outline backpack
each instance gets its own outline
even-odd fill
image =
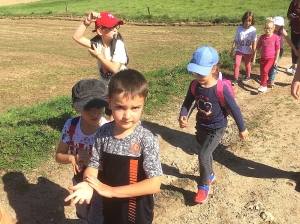
[[[225,100],[223,90],[224,86],[228,86],[227,87],[231,95],[235,98],[235,94],[230,81],[224,78],[222,78],[222,74],[223,73],[219,72],[219,76],[216,88],[216,93],[221,106],[222,107],[224,108],[226,112],[226,116],[230,115],[231,117],[232,115],[232,113],[229,108]],[[194,80],[191,85],[191,91],[194,96],[195,96],[195,92],[198,82],[197,80]],[[195,103],[190,113],[191,114],[193,110],[197,107]]]
[[[73,136],[75,132],[76,126],[78,124],[80,117],[78,116],[79,117],[72,118],[70,127],[69,128],[69,135],[72,142],[72,140]]]
[[[111,43],[110,48],[111,57],[113,57],[116,47],[117,40],[122,40],[120,41],[124,42],[123,38],[121,34],[121,33],[118,32],[116,36],[115,35]],[[101,36],[97,35],[90,40],[91,42],[91,47],[94,44],[99,44],[97,43],[102,42]],[[129,58],[125,47],[125,51],[127,59],[127,60],[125,64],[125,66],[128,65],[129,61]]]

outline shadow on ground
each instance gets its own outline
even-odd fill
[[[4,189],[7,194],[10,206],[13,208],[16,213],[17,224],[33,223],[40,224],[54,224],[52,223],[61,224],[77,224],[82,223],[78,220],[74,220],[66,219],[64,212],[64,206],[67,206],[69,204],[64,203],[63,199],[70,193],[65,189],[43,177],[39,177],[37,184],[29,184],[23,173],[19,172],[10,172],[3,175],[2,180],[4,185]]]
[[[219,144],[219,145],[213,154],[214,161],[215,161],[231,170],[237,174],[251,178],[265,178],[263,179],[277,178],[286,179],[294,181],[296,185],[295,190],[300,192],[300,172],[286,171],[279,169],[260,163],[247,159],[237,156],[231,151],[227,150],[226,146]],[[199,147],[194,135],[169,128],[152,122],[144,121],[143,123],[153,132],[160,135],[161,137],[171,145],[179,148],[184,151],[188,154],[197,154],[197,150]],[[198,172],[194,175],[181,173],[176,167],[170,166],[166,164],[162,164],[164,174],[169,175],[175,176],[179,178],[186,178],[197,181],[199,173]],[[185,201],[186,205],[193,205],[193,199],[194,193],[171,185],[162,185],[162,190],[167,190],[176,191],[183,194]]]

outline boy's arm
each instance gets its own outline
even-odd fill
[[[88,47],[86,48],[91,48],[90,40],[86,38],[83,36],[85,32],[87,27],[92,23],[94,22],[99,18],[101,18],[100,13],[96,12],[90,12],[84,20],[76,30],[74,34],[73,33],[73,38],[75,41],[83,46]]]
[[[300,54],[298,50],[296,49],[295,45],[294,45],[289,37],[286,32],[284,34],[283,32],[286,41],[293,51],[294,51],[295,55],[300,56]]]
[[[77,173],[77,169],[79,172],[79,168],[76,162],[76,159],[74,155],[68,153],[69,147],[69,145],[61,141],[60,141],[57,149],[56,152],[55,158],[57,162],[64,164],[67,164],[72,163],[74,175],[75,174]]]
[[[91,45],[90,40],[83,36],[88,26],[86,26],[85,22],[82,22],[79,27],[78,27],[73,35],[73,39],[78,43],[85,47],[90,48],[91,48]]]
[[[127,60],[126,52],[124,44],[122,41],[118,40],[116,43],[116,48],[113,56],[111,60],[106,59],[96,47],[94,46],[93,45],[94,49],[89,49],[90,54],[94,57],[100,61],[103,66],[113,73],[115,73],[119,71],[123,63],[124,64],[125,64]]]
[[[158,192],[160,188],[162,180],[162,176],[155,177],[146,179],[137,183],[123,186],[113,187],[106,185],[102,183],[94,176],[88,176],[85,181],[87,181],[92,188],[93,188],[101,195],[108,198],[122,198],[135,197],[144,195],[153,194]]]

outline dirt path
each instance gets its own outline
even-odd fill
[[[35,2],[40,1],[38,0],[1,0],[0,5],[1,6],[11,5],[24,3]]]
[[[178,224],[186,223],[190,224],[197,223],[264,223],[259,214],[266,211],[271,213],[275,218],[274,223],[298,223],[299,219],[300,200],[299,185],[300,176],[299,169],[299,112],[300,106],[299,102],[292,99],[289,93],[292,77],[282,72],[290,63],[290,58],[283,58],[280,63],[281,68],[276,80],[276,86],[265,94],[256,94],[258,74],[254,74],[251,81],[245,85],[236,86],[237,100],[241,108],[250,131],[250,135],[246,142],[240,141],[237,136],[237,130],[234,122],[230,120],[227,132],[221,144],[214,154],[214,168],[217,180],[213,186],[208,203],[201,205],[194,205],[193,200],[196,189],[196,179],[198,175],[197,144],[194,138],[194,123],[191,119],[189,128],[183,130],[179,128],[176,120],[180,105],[174,105],[169,115],[155,120],[146,122],[150,129],[159,135],[164,176],[161,191],[155,195],[155,224],[169,223]],[[58,165],[53,159],[31,173],[6,173],[1,175],[3,181],[0,185],[0,203],[14,219],[15,223],[44,223],[80,223],[76,218],[73,208],[62,202],[62,198],[68,195],[67,187],[70,183],[71,170],[69,166]]]

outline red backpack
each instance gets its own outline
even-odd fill
[[[235,98],[235,94],[230,81],[226,79],[222,78],[222,74],[223,73],[219,72],[219,76],[216,88],[216,93],[221,106],[222,107],[226,110],[226,114],[228,117],[228,115],[232,116],[232,113],[229,108],[225,100],[223,90],[224,86],[226,86],[233,97],[234,98]],[[191,91],[194,96],[195,96],[195,92],[198,82],[197,80],[194,80],[191,85]],[[190,113],[191,115],[191,113],[196,106],[196,102]]]

